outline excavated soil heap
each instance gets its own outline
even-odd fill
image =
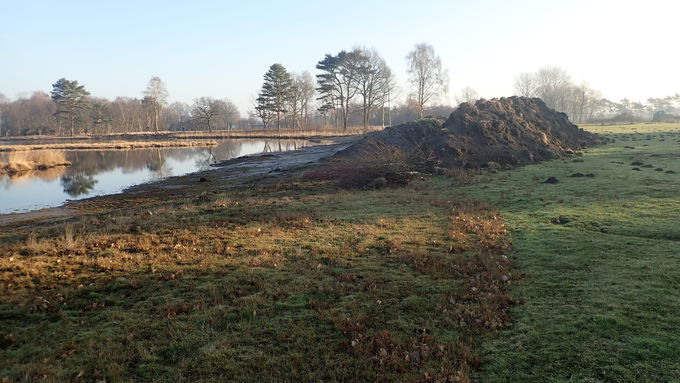
[[[383,131],[375,133],[337,155],[343,159],[358,153],[369,153],[377,145],[385,145],[396,146],[408,153],[418,150],[429,153],[434,156],[441,167],[450,168],[480,168],[500,166],[516,166],[556,158],[598,143],[603,141],[596,135],[582,130],[568,120],[567,115],[548,108],[542,100],[536,98],[512,97],[478,101],[474,104],[462,103],[442,125],[441,120],[427,119],[388,128]]]

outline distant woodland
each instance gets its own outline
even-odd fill
[[[426,115],[447,116],[459,103],[475,101],[480,97],[472,87],[464,87],[453,97],[454,105],[444,102],[449,88],[448,75],[433,47],[427,44],[417,44],[407,56],[409,88],[400,90],[389,66],[375,49],[358,48],[325,55],[315,66],[316,72],[291,73],[281,63],[272,64],[263,77],[263,81],[250,110],[243,114],[229,99],[197,98],[190,104],[179,102],[170,103],[166,84],[158,77],[152,77],[140,93],[141,97],[118,97],[112,100],[98,97],[77,80],[62,78],[54,82],[50,93],[39,92],[12,100],[0,93],[0,136],[51,135],[65,136],[141,132],[249,129],[296,130],[343,130],[349,127],[387,126],[421,118]],[[541,98],[548,106],[565,113],[576,123],[660,121],[680,121],[680,94],[638,102],[626,99],[616,102],[608,100],[586,83],[575,83],[564,69],[557,67],[546,67],[534,72],[517,74],[514,84],[514,95]]]

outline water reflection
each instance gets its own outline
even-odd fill
[[[61,184],[65,193],[72,197],[78,197],[84,195],[86,195],[91,192],[98,181],[91,175],[90,175],[81,172],[73,174],[65,175],[61,177]]]
[[[228,159],[249,154],[295,150],[307,146],[321,144],[302,140],[222,140],[217,146],[209,147],[149,149],[133,150],[76,151],[59,152],[59,155],[72,163],[71,167],[58,167],[43,171],[20,173],[13,176],[0,176],[0,214],[15,211],[24,211],[59,205],[70,199],[82,198],[119,192],[130,186],[196,171],[209,169],[211,164]],[[0,163],[7,162],[12,154],[0,153]],[[29,152],[36,156],[39,152]]]

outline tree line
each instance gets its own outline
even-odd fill
[[[86,88],[76,80],[60,79],[53,84],[51,93],[35,92],[29,97],[21,98],[12,102],[0,94],[0,136],[11,136],[43,134],[64,136],[140,132],[158,132],[164,130],[175,130],[179,131],[196,130],[230,129],[239,122],[240,115],[236,106],[226,98],[221,100],[205,97],[195,99],[192,105],[180,102],[168,104],[168,92],[166,86],[159,77],[151,77],[141,98],[118,97],[112,100],[92,96]]]
[[[343,50],[335,54],[327,54],[314,66],[319,72],[316,76],[316,84],[308,71],[301,74],[292,74],[280,63],[273,64],[265,74],[262,86],[254,105],[255,116],[259,118],[266,129],[273,122],[279,130],[281,126],[301,128],[307,127],[309,122],[310,106],[313,102],[317,102],[316,112],[324,121],[344,130],[352,123],[352,115],[358,116],[359,124],[365,128],[379,121],[379,125],[392,124],[392,103],[397,87],[394,74],[385,61],[375,49],[355,48],[351,51]],[[447,90],[448,78],[446,71],[442,67],[441,59],[435,54],[432,46],[425,44],[418,44],[407,56],[409,67],[409,78],[413,88],[413,96],[407,102],[406,108],[415,107],[419,118],[423,117],[426,106]]]
[[[367,127],[392,125],[421,118],[426,115],[447,116],[456,106],[441,102],[449,87],[448,73],[431,45],[423,43],[415,46],[406,56],[409,90],[405,95],[401,93],[392,70],[376,50],[361,47],[327,54],[316,63],[317,74],[289,72],[281,63],[272,64],[264,75],[261,87],[246,118],[241,118],[238,108],[230,100],[205,97],[196,98],[191,105],[180,102],[169,103],[167,88],[159,77],[151,77],[140,98],[119,97],[112,100],[94,97],[78,81],[61,78],[54,83],[50,94],[38,92],[11,102],[0,93],[0,136],[43,134],[65,135],[171,131],[241,129],[248,128],[313,130],[329,128],[346,130],[349,126]],[[514,78],[514,95],[541,98],[549,107],[567,114],[574,123],[593,122],[680,121],[680,94],[638,102],[625,99],[617,103],[604,98],[601,93],[584,82],[575,83],[564,69],[557,67],[544,67],[535,72],[521,73]],[[472,87],[463,87],[454,98],[456,104],[476,101],[480,97]]]
[[[515,95],[540,98],[551,108],[566,113],[574,123],[595,122],[613,122],[664,121],[680,121],[680,94],[659,98],[650,98],[644,102],[638,102],[624,99],[617,103],[602,97],[601,92],[593,89],[585,82],[575,83],[571,78],[567,71],[559,67],[544,67],[535,72],[525,72],[516,76],[514,84]]]
[[[119,97],[113,100],[94,97],[79,81],[62,78],[53,83],[51,94],[38,92],[11,102],[0,94],[0,136],[44,134],[67,135],[142,132],[157,132],[163,130],[205,130],[253,127],[258,128],[314,129],[325,128],[345,129],[350,126],[390,125],[422,117],[428,112],[449,114],[452,109],[449,105],[436,103],[448,89],[448,76],[432,46],[420,43],[407,55],[409,79],[414,91],[402,103],[394,103],[398,92],[393,72],[375,49],[359,48],[326,55],[316,64],[317,74],[313,77],[309,72],[291,73],[281,64],[273,64],[265,74],[262,85],[247,119],[241,119],[237,107],[227,99],[219,100],[206,97],[195,99],[193,105],[177,102],[169,104],[167,89],[159,77],[151,77],[141,98]]]

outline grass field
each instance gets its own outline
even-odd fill
[[[512,292],[526,302],[512,310],[512,327],[484,344],[482,373],[478,380],[485,382],[680,382],[680,268],[680,227],[678,220],[680,213],[680,125],[640,125],[587,127],[592,131],[610,135],[616,142],[587,150],[579,162],[559,160],[514,170],[487,182],[475,184],[460,191],[468,197],[482,199],[499,208],[511,231],[518,268],[526,274],[524,282]],[[539,183],[549,176],[556,176],[561,182],[553,185]],[[574,173],[594,173],[596,177],[570,178]],[[644,165],[630,165],[639,161]]]
[[[616,142],[586,150],[584,155],[506,171],[475,175],[466,186],[444,175],[420,180],[406,187],[372,191],[341,191],[323,183],[297,180],[232,191],[217,183],[203,184],[171,202],[153,194],[94,200],[82,215],[67,222],[38,223],[0,230],[0,378],[5,382],[119,381],[198,382],[231,381],[384,381],[581,382],[680,381],[680,288],[679,249],[680,126],[672,125],[632,125],[587,128],[611,136]],[[550,176],[558,177],[559,184],[541,183]],[[569,177],[576,172],[595,177]]]

